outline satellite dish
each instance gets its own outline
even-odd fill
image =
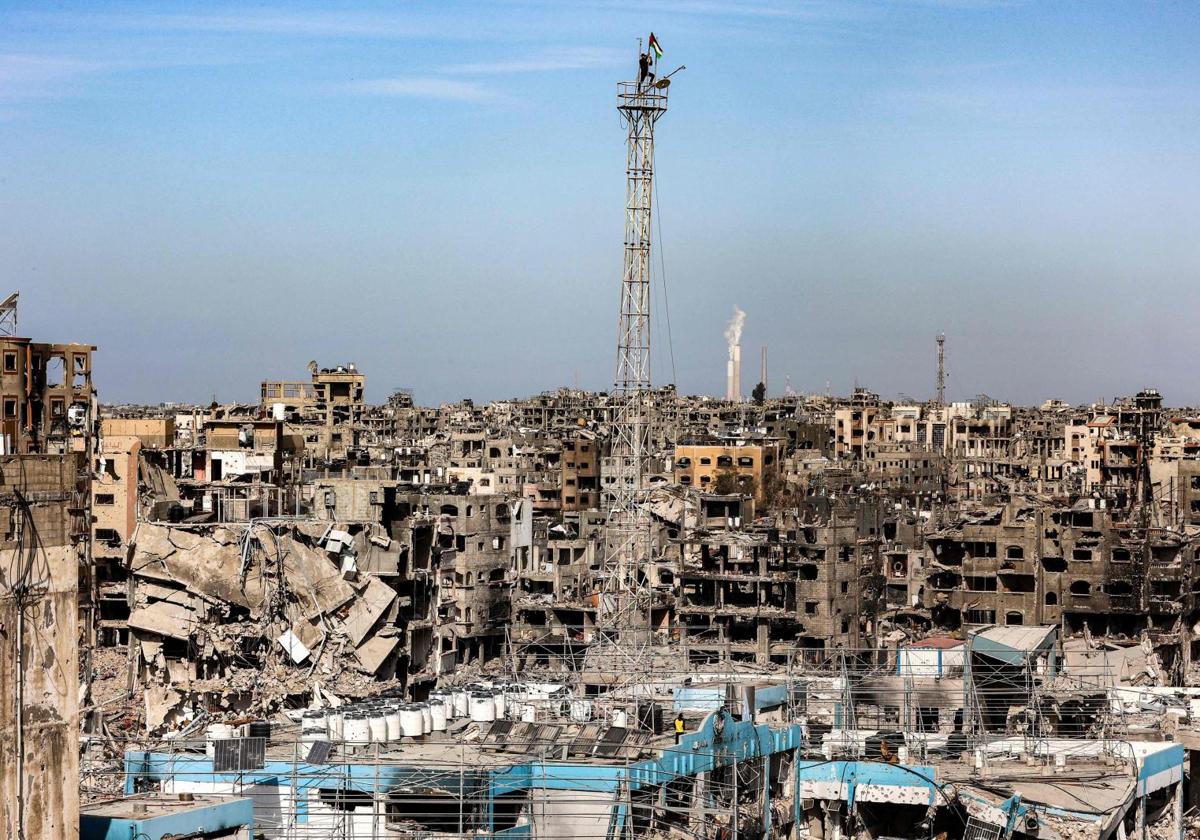
[[[664,78],[655,82],[653,86],[657,89],[664,90],[669,87],[670,83],[670,78]]]

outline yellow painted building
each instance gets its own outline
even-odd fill
[[[778,443],[682,444],[676,446],[673,467],[675,483],[704,492],[715,493],[719,475],[730,472],[736,475],[740,486],[753,486],[756,499],[761,500],[763,495],[764,476],[778,474],[780,463]]]

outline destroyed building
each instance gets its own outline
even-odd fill
[[[45,344],[9,335],[0,335],[0,401],[3,405],[0,444],[0,647],[0,769],[0,829],[8,837],[73,838],[78,833],[81,707],[86,704],[98,583],[89,562],[92,460],[95,455],[96,397],[91,378],[93,346],[77,344]],[[4,314],[15,324],[15,294],[3,304]]]

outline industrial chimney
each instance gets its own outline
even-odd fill
[[[735,401],[741,401],[741,386],[740,382],[741,366],[741,354],[740,341],[745,319],[745,312],[735,305],[733,310],[733,314],[724,334],[728,350],[726,400]]]

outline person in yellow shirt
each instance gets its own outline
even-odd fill
[[[685,730],[684,720],[681,712],[677,714],[674,723],[675,745],[679,745],[681,737]]]

